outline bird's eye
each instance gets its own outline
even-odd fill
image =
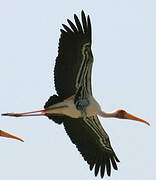
[[[125,114],[126,111],[124,110],[118,110],[117,113],[118,111],[118,115],[116,115],[120,118],[124,118]]]
[[[125,113],[125,110],[119,110],[120,113]]]

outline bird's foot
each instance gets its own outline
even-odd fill
[[[0,115],[5,116],[6,116],[19,117],[23,115],[19,113],[18,113],[4,113]]]

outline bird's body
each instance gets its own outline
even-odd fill
[[[91,76],[93,60],[93,56],[91,48],[92,40],[92,34],[90,16],[86,17],[84,12],[82,10],[81,17],[81,23],[77,15],[74,15],[75,24],[68,19],[69,27],[63,24],[64,29],[61,29],[61,34],[59,42],[59,48],[55,66],[54,73],[55,87],[58,94],[51,96],[44,106],[44,110],[22,113],[6,113],[2,115],[5,115],[18,117],[23,116],[35,116],[42,115],[46,116],[50,119],[59,124],[63,124],[65,129],[71,140],[76,146],[81,153],[85,160],[90,165],[90,170],[95,169],[95,176],[97,176],[99,170],[102,178],[103,178],[106,169],[108,177],[111,173],[111,166],[117,171],[117,163],[119,161],[111,145],[109,138],[107,134],[103,128],[98,118],[98,115],[108,118],[109,117],[125,119],[129,119],[139,121],[145,123],[149,125],[149,123],[137,117],[130,114],[123,110],[119,110],[109,113],[102,111],[100,106],[93,96],[92,92],[91,83]]]
[[[83,114],[81,113],[81,109],[79,109],[80,105],[85,110],[87,117],[95,116],[95,115],[99,114],[100,110],[101,110],[100,106],[96,100],[91,96],[86,99],[83,99],[79,100],[79,107],[76,106],[74,102],[74,97],[73,97],[68,100],[62,101],[64,102],[57,103],[46,108],[46,113],[49,114],[63,115],[68,116],[74,118],[83,118]],[[87,100],[87,104],[86,102]]]

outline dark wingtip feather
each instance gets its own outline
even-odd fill
[[[114,152],[114,157],[117,162],[121,162],[120,161],[117,157],[115,153]]]
[[[101,172],[100,170],[101,178],[105,177],[104,176],[105,172],[105,164],[104,162],[101,166]]]
[[[94,168],[94,163],[93,163],[91,164],[90,165],[90,169],[92,172],[93,166]]]
[[[90,35],[90,40],[91,38],[91,32],[92,34],[91,25],[91,21],[89,15],[87,16],[88,28],[88,32]]]
[[[96,177],[99,171],[100,165],[98,162],[95,167],[95,175]]]
[[[116,163],[113,157],[111,157],[111,162],[113,166],[114,169],[117,170],[118,170],[117,164]]]
[[[74,18],[78,29],[80,33],[83,33],[83,30],[80,22],[76,14],[74,14]]]
[[[87,17],[88,26],[90,31],[91,31],[91,21],[89,15]]]
[[[64,24],[62,24],[62,25],[66,31],[72,33],[72,31],[69,27]]]
[[[68,18],[67,21],[74,32],[77,33],[78,32],[76,27]]]
[[[86,32],[87,34],[87,26],[86,17],[84,11],[82,11],[81,14],[82,22],[85,34]]]
[[[97,174],[98,174],[101,163],[101,156],[97,156],[96,160],[95,169],[95,176],[97,176]]]
[[[81,14],[85,14],[83,9],[81,12]]]
[[[110,161],[111,160],[107,159],[106,164],[107,175],[110,176],[111,174],[111,168]]]
[[[61,33],[66,33],[66,31],[62,29],[60,29]]]

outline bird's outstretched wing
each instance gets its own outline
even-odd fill
[[[111,172],[111,165],[117,171],[117,167],[116,162],[120,162],[119,161],[112,148],[107,134],[104,130],[97,116],[90,117],[85,119],[81,118],[73,118],[66,116],[55,116],[49,115],[47,116],[55,122],[59,124],[63,123],[64,127],[71,140],[76,146],[84,158],[90,166],[90,170],[95,169],[95,175],[96,177],[100,169],[101,178],[102,176],[103,178],[106,169],[108,175],[110,176]],[[49,99],[45,105],[45,109],[54,104],[61,102],[61,99],[56,95],[52,95]]]
[[[74,15],[75,22],[75,26],[69,19],[67,20],[70,26],[70,27],[67,26],[63,24],[64,29],[65,30],[61,29],[61,36],[59,42],[59,48],[54,71],[54,75],[56,91],[60,98],[65,99],[75,94],[77,90],[81,87],[84,87],[88,94],[92,94],[91,89],[91,74],[92,68],[93,58],[91,50],[91,24],[89,16],[86,19],[86,17],[83,11],[82,10],[81,16],[82,20],[82,24],[76,15]]]
[[[117,166],[116,162],[120,162],[119,161],[112,148],[107,134],[104,130],[99,121],[97,116],[92,116],[94,117],[90,117],[85,120],[81,119],[83,118],[75,119],[69,118],[65,120],[63,122],[65,129],[71,140],[76,146],[84,158],[90,166],[90,170],[95,169],[95,175],[96,177],[100,169],[101,178],[104,178],[105,168],[109,177],[111,174],[111,163],[115,170],[117,170]]]

